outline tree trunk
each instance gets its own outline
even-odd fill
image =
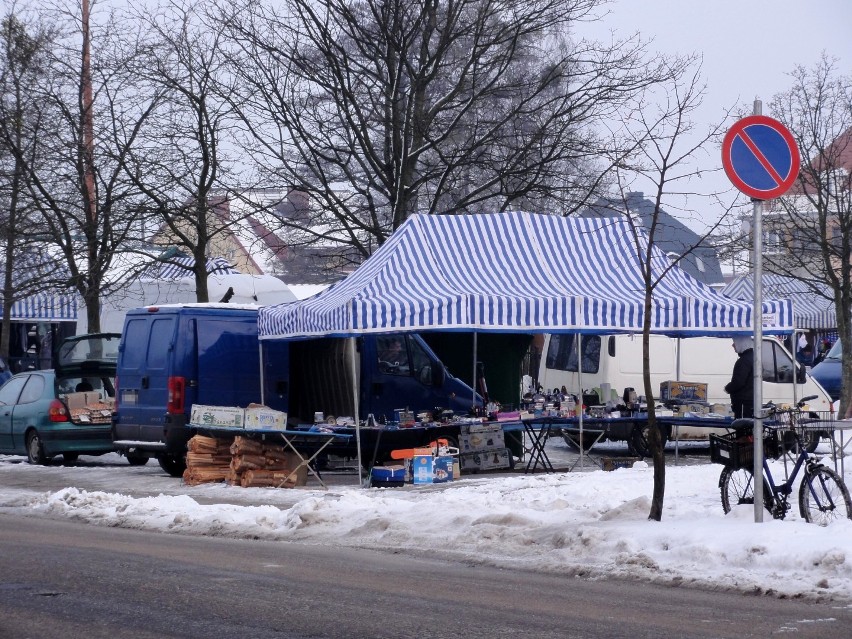
[[[662,439],[657,423],[655,408],[655,398],[650,375],[650,332],[652,305],[652,293],[649,286],[646,282],[645,310],[643,326],[643,378],[645,394],[647,402],[648,428],[648,444],[652,455],[654,471],[654,482],[651,507],[649,515],[649,520],[661,521],[664,503],[665,489],[665,460]]]

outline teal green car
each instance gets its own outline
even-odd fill
[[[54,457],[60,455],[67,461],[74,461],[80,454],[99,455],[114,451],[111,434],[111,424],[114,407],[116,363],[120,334],[96,334],[79,336],[64,340],[57,351],[57,364],[55,370],[35,370],[23,372],[13,376],[0,387],[0,453],[26,455],[31,464],[46,464]]]

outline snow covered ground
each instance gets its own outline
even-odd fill
[[[156,464],[132,468],[116,455],[83,459],[75,466],[30,467],[21,457],[0,456],[0,511],[70,519],[101,525],[145,529],[171,533],[279,540],[312,544],[333,544],[406,552],[483,564],[589,577],[618,577],[727,590],[834,599],[839,605],[852,606],[852,520],[842,520],[823,528],[800,520],[796,499],[786,520],[755,523],[753,506],[738,507],[725,517],[720,503],[718,481],[721,466],[684,459],[677,466],[669,450],[663,522],[648,522],[654,470],[644,462],[611,472],[592,470],[547,474],[471,475],[450,484],[383,489],[359,488],[356,475],[334,479],[325,491],[311,478],[305,488],[285,490],[208,485],[189,487],[165,475]],[[852,484],[852,463],[846,468],[846,482]]]

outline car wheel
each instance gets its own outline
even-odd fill
[[[29,463],[44,465],[48,463],[48,457],[44,454],[43,445],[39,435],[36,430],[31,430],[27,435],[26,441],[27,447],[27,455]]]
[[[181,477],[186,469],[186,462],[184,456],[180,456],[168,454],[158,455],[157,459],[160,467],[172,477]]]
[[[628,450],[632,456],[644,457],[650,457],[651,453],[649,441],[650,431],[650,427],[648,424],[634,426],[628,441]],[[664,448],[668,439],[668,434],[665,429],[660,429],[658,425],[660,431],[661,443]]]
[[[130,466],[142,466],[148,464],[149,457],[139,453],[127,453],[126,456],[128,462]]]
[[[79,453],[75,452],[66,452],[64,453],[63,454],[63,460],[66,462],[72,462],[76,461],[79,457]]]
[[[818,431],[803,430],[801,438],[802,438],[802,443],[807,453],[814,453],[819,444],[822,436],[828,436]]]

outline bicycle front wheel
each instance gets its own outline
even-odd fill
[[[810,472],[806,472],[800,486],[799,495],[800,514],[806,521],[824,526],[837,519],[848,518],[852,519],[852,503],[848,489],[839,475],[831,469],[821,466]]]
[[[754,478],[751,470],[744,468],[737,469],[725,467],[720,476],[719,484],[721,491],[721,499],[724,512],[729,513],[733,506],[745,504],[754,504]],[[771,491],[764,480],[763,487],[764,498],[763,502],[767,511],[771,512],[772,502],[772,496]]]

